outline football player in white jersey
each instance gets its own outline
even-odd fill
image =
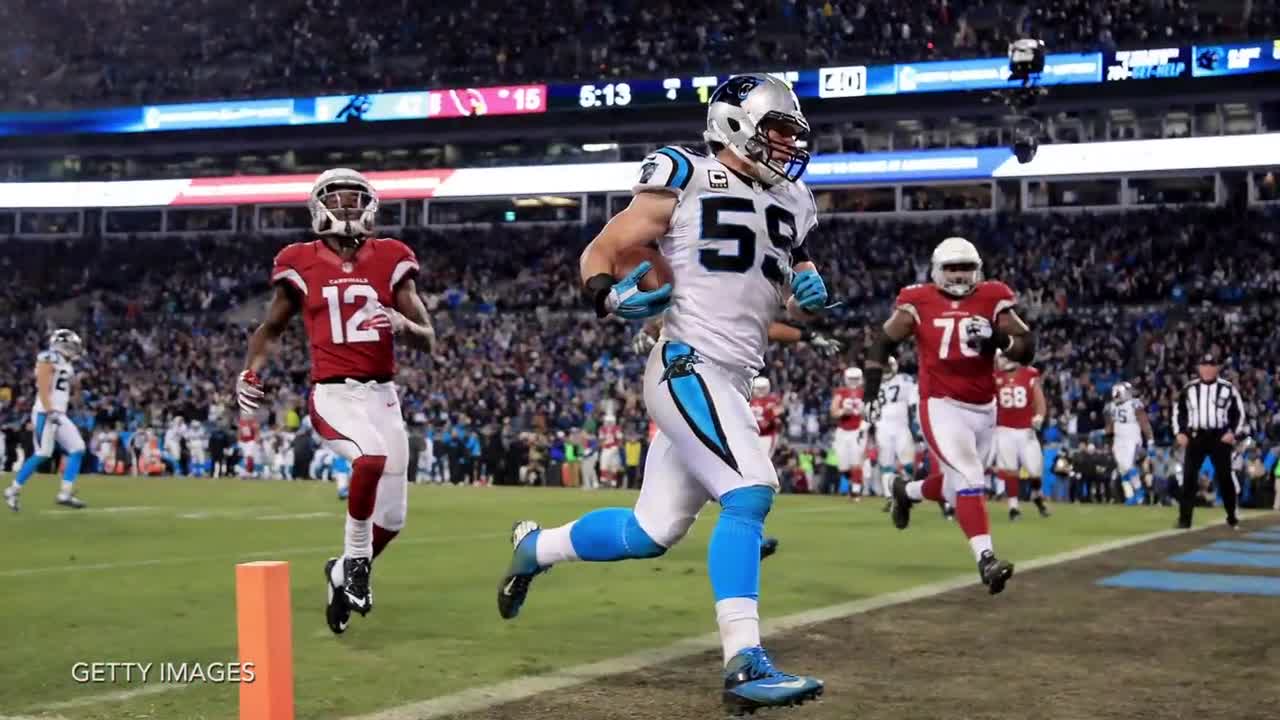
[[[1149,445],[1154,435],[1147,413],[1141,401],[1135,397],[1132,386],[1127,382],[1121,381],[1112,386],[1111,400],[1106,413],[1106,432],[1112,439],[1112,450],[1121,484],[1127,502],[1136,502],[1137,491],[1143,484],[1136,464],[1137,455],[1144,442]]]
[[[881,491],[887,499],[884,509],[887,513],[892,508],[892,488],[894,479],[899,472],[909,480],[914,479],[914,464],[916,452],[916,441],[911,427],[916,424],[919,401],[919,389],[913,377],[899,372],[896,358],[891,356],[888,360],[885,377],[877,398],[878,419],[873,429],[881,475]]]
[[[635,507],[600,509],[562,527],[543,529],[530,520],[513,527],[514,555],[497,594],[501,616],[514,618],[525,601],[532,579],[556,563],[575,560],[611,561],[661,556],[684,536],[707,501],[718,500],[722,509],[710,540],[708,562],[725,665],[722,700],[732,711],[797,704],[820,695],[822,681],[777,670],[760,644],[758,607],[760,551],[764,522],[779,486],[775,468],[758,440],[757,426],[748,403],[751,381],[762,368],[769,327],[786,305],[794,320],[807,320],[827,308],[827,290],[803,243],[817,222],[814,198],[801,180],[809,155],[796,144],[809,130],[793,91],[778,77],[754,74],[731,77],[710,98],[705,136],[712,154],[681,147],[662,147],[641,163],[631,204],[614,218],[583,252],[579,265],[586,298],[599,315],[638,319],[665,313],[660,340],[649,356],[643,383],[646,409],[658,428],[647,455],[642,490]],[[644,261],[620,281],[610,272],[621,253],[655,242],[673,271],[674,283],[644,292],[636,284],[651,267]]]
[[[56,446],[62,448],[66,456],[62,486],[56,497],[56,504],[78,509],[85,507],[85,503],[75,496],[75,483],[86,447],[78,429],[66,415],[75,371],[72,363],[82,355],[83,344],[79,336],[69,329],[58,329],[51,333],[48,350],[38,353],[35,371],[36,379],[36,396],[32,412],[34,452],[20,468],[11,486],[4,491],[5,502],[12,511],[19,511],[21,490],[36,469],[53,455]]]

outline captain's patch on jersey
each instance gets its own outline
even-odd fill
[[[708,184],[711,189],[728,189],[729,185],[728,177],[726,172],[722,170],[712,169],[708,169]]]

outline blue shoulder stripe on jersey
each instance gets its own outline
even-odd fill
[[[741,473],[735,458],[730,449],[710,392],[703,379],[693,368],[696,363],[701,362],[692,348],[684,343],[666,342],[663,348],[664,378],[676,408],[702,443],[736,472]]]
[[[692,162],[680,152],[670,147],[662,147],[657,152],[670,158],[673,163],[673,168],[665,183],[669,187],[678,187],[681,191],[686,188],[692,176]]]

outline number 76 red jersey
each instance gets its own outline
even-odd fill
[[[405,278],[417,273],[419,266],[412,249],[396,239],[370,239],[365,241],[353,257],[345,262],[321,240],[288,245],[277,254],[272,268],[272,283],[286,283],[300,293],[304,326],[309,340],[312,382],[347,377],[362,379],[391,378],[396,370],[391,330],[368,327],[380,306],[393,307],[394,288]]]
[[[991,402],[995,397],[994,357],[982,355],[962,342],[962,321],[971,316],[985,317],[994,327],[1000,314],[1016,305],[1014,293],[1006,284],[996,281],[983,281],[967,297],[955,298],[945,294],[934,284],[914,285],[901,289],[894,307],[908,312],[915,320],[915,335],[920,363],[919,385],[921,398],[949,398],[965,403],[984,405]]]

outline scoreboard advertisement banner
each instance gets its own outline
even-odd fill
[[[643,79],[621,78],[592,82],[414,90],[416,91],[191,103],[63,112],[0,112],[0,136],[148,132],[335,124],[354,122],[406,121],[555,112],[589,114],[600,110],[705,105],[716,87],[731,76],[727,74],[702,74]],[[1114,83],[1162,79],[1210,78],[1244,74],[1280,72],[1280,39],[1248,43],[1157,47],[1102,52],[1049,54],[1036,84],[1046,86]],[[878,65],[848,64],[806,69],[775,69],[772,73],[788,81],[809,109],[825,100],[945,92],[982,91],[1018,88],[1022,83],[1011,79],[1007,57]]]

